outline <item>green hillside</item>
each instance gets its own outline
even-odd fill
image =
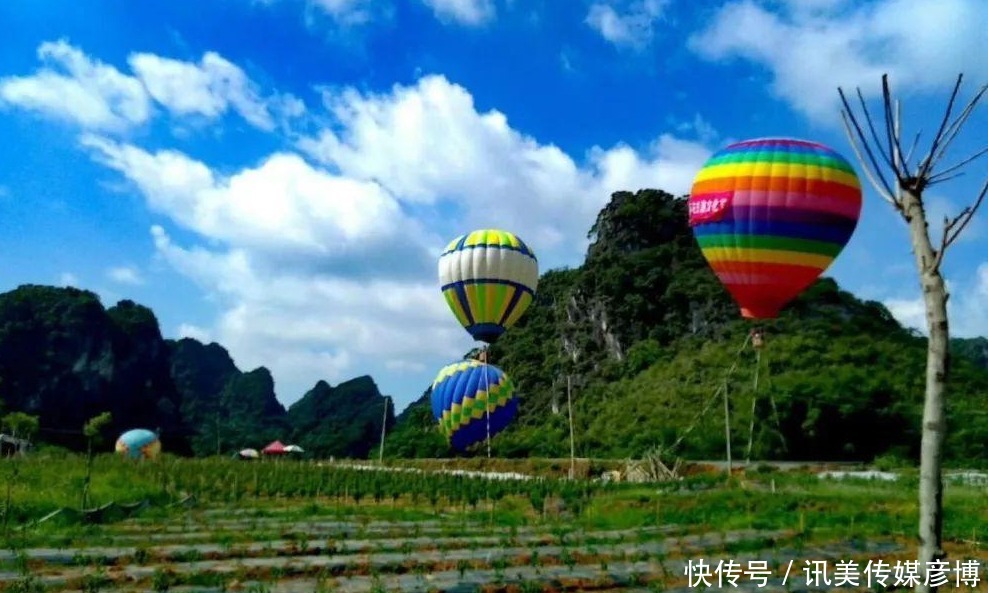
[[[571,381],[576,455],[581,457],[622,458],[660,449],[667,455],[723,459],[725,444],[722,386],[727,384],[733,457],[753,459],[826,460],[868,460],[889,455],[911,460],[917,457],[926,340],[899,325],[881,303],[861,301],[824,277],[789,306],[778,319],[759,325],[767,339],[759,360],[751,346],[740,349],[753,325],[740,319],[735,306],[703,258],[688,227],[685,202],[659,190],[615,193],[590,230],[586,260],[579,268],[545,271],[534,303],[525,316],[491,350],[491,360],[511,375],[523,399],[519,418],[493,441],[493,454],[503,457],[568,457],[567,376]],[[4,410],[39,416],[41,441],[81,450],[83,423],[100,412],[110,411],[114,419],[106,437],[132,427],[157,428],[168,451],[180,454],[227,455],[243,447],[260,447],[275,439],[297,442],[313,457],[365,457],[377,454],[383,420],[388,431],[385,452],[390,457],[445,457],[453,454],[437,431],[429,403],[429,391],[396,417],[371,377],[361,376],[333,387],[321,380],[288,410],[276,399],[274,380],[266,367],[240,371],[224,347],[190,339],[164,340],[152,310],[127,300],[106,309],[92,291],[28,285],[0,295],[0,400]],[[949,410],[948,456],[951,463],[978,464],[988,461],[988,339],[955,340]]]
[[[491,351],[491,361],[512,375],[524,399],[516,424],[493,441],[493,454],[504,457],[570,455],[565,378],[571,378],[576,455],[603,458],[637,456],[655,448],[694,459],[723,459],[725,451],[723,398],[717,389],[728,380],[733,457],[745,459],[749,448],[753,459],[832,460],[871,460],[884,454],[909,459],[917,457],[925,362],[925,340],[902,328],[881,303],[861,301],[825,277],[789,306],[778,319],[756,326],[766,333],[755,387],[756,353],[750,346],[738,352],[753,325],[741,320],[732,301],[704,260],[687,225],[685,202],[661,191],[645,190],[635,193],[617,192],[593,225],[586,261],[577,269],[547,271],[540,281],[537,302]],[[951,424],[948,453],[951,460],[969,462],[988,460],[988,415],[988,364],[977,341],[957,341],[949,409]],[[427,394],[402,415],[388,445],[394,455],[436,456]],[[734,361],[737,369],[726,379]]]

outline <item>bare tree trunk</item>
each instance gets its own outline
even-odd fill
[[[942,467],[942,450],[945,433],[945,409],[946,387],[949,369],[949,329],[947,311],[948,295],[943,277],[936,262],[938,254],[934,250],[927,231],[927,223],[921,196],[911,189],[901,191],[903,212],[909,227],[925,305],[929,338],[927,356],[925,398],[922,425],[919,502],[920,506],[919,541],[919,559],[922,582],[916,589],[919,593],[928,593],[938,589],[927,584],[926,572],[930,562],[940,560],[945,556],[942,546],[943,496]]]
[[[882,75],[885,140],[880,138],[859,88],[857,93],[871,141],[855,115],[842,89],[837,89],[843,104],[842,115],[848,137],[866,176],[882,198],[891,204],[902,214],[908,225],[926,311],[928,339],[925,396],[922,430],[920,476],[919,558],[921,579],[915,591],[928,593],[939,588],[928,584],[930,563],[945,559],[942,543],[943,512],[942,451],[946,433],[945,404],[950,361],[947,306],[948,296],[941,266],[946,251],[965,229],[988,195],[988,179],[972,202],[955,217],[944,217],[944,231],[937,250],[933,247],[924,210],[924,189],[960,175],[959,171],[988,152],[988,146],[938,172],[937,166],[981,99],[988,94],[988,83],[982,86],[952,122],[951,115],[964,75],[958,75],[941,123],[927,154],[911,172],[910,163],[920,135],[916,135],[912,147],[906,152],[902,150],[898,100],[893,101],[887,75]],[[884,165],[890,170],[894,183],[881,171]]]

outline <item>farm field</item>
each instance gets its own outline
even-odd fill
[[[4,466],[8,499],[0,561],[0,591],[249,591],[253,592],[514,591],[689,591],[697,588],[686,575],[687,563],[733,561],[745,572],[763,562],[772,573],[765,586],[742,571],[735,590],[852,590],[858,588],[833,579],[837,562],[855,561],[860,590],[870,589],[864,569],[870,559],[890,564],[914,558],[916,514],[915,476],[907,474],[896,482],[854,480],[838,482],[795,471],[752,470],[727,482],[722,474],[702,474],[659,484],[603,484],[555,479],[491,480],[459,475],[371,471],[314,463],[163,459],[153,463],[129,464],[110,457],[98,457],[93,467],[91,500],[102,512],[78,513],[85,462],[72,457],[59,459],[28,458]],[[988,560],[979,540],[988,521],[985,487],[948,484],[945,529],[950,560]],[[807,587],[806,561],[827,561],[829,585]],[[885,584],[894,589],[897,582],[892,569]],[[716,571],[706,580],[718,589]]]

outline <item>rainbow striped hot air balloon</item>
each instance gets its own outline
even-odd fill
[[[862,206],[862,193],[858,177],[849,162],[832,149],[818,143],[784,138],[764,138],[744,141],[728,146],[712,156],[695,178],[689,200],[689,221],[703,254],[718,277],[739,305],[743,318],[767,319],[776,317],[782,308],[812,284],[830,265],[846,245],[855,230]]]
[[[517,413],[519,401],[510,378],[498,367],[473,360],[466,360],[445,366],[438,374],[432,386],[431,401],[433,413],[443,435],[447,437],[453,447],[462,450],[473,444],[487,439],[488,434],[492,437],[508,426]]]
[[[143,429],[134,429],[123,433],[116,442],[115,448],[116,452],[127,458],[134,459],[151,459],[155,458],[160,454],[161,448],[161,444],[157,434],[149,430]]]
[[[532,302],[538,282],[538,263],[535,255],[524,242],[512,233],[501,230],[485,229],[463,235],[450,242],[440,257],[438,266],[441,289],[448,304],[457,319],[476,340],[490,344],[495,341],[522,316]]]

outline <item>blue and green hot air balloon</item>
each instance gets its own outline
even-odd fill
[[[459,322],[477,341],[492,344],[523,315],[533,301],[539,277],[537,259],[531,249],[515,235],[504,230],[484,229],[459,236],[448,244],[439,259],[438,266],[441,289],[447,303]]]
[[[473,360],[464,360],[444,367],[438,374],[432,386],[431,400],[433,415],[438,422],[440,430],[454,448],[464,450],[474,444],[492,437],[506,428],[517,414],[519,401],[510,378],[499,367]]]
[[[157,434],[149,430],[143,429],[134,429],[123,433],[116,442],[115,448],[116,452],[129,459],[154,459],[160,454],[161,448],[161,444]]]

